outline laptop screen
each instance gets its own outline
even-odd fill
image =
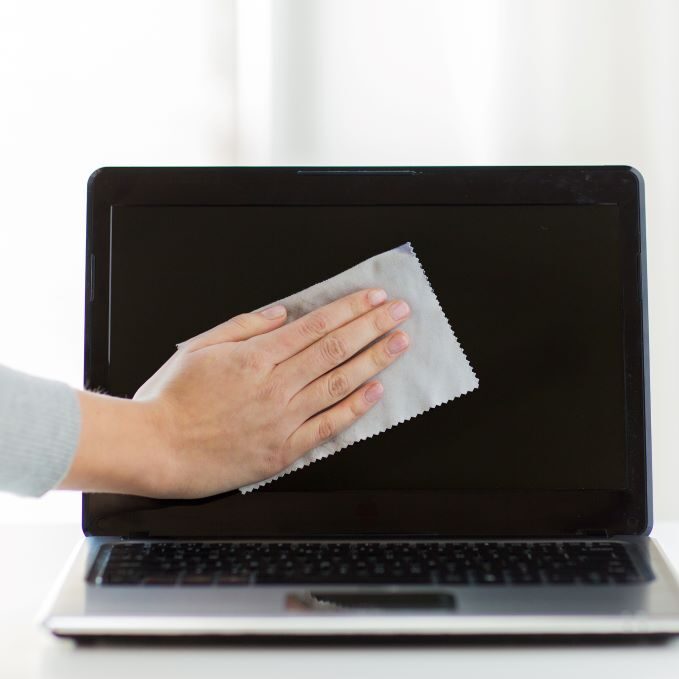
[[[504,205],[155,205],[113,205],[110,215],[108,370],[101,387],[111,394],[129,398],[175,352],[175,344],[239,314],[287,296],[406,241],[411,241],[444,310],[480,381],[479,389],[264,486],[245,497],[236,492],[219,497],[219,516],[256,502],[274,507],[277,498],[317,498],[325,507],[336,498],[407,497],[445,497],[521,491],[538,497],[544,492],[624,491],[629,486],[622,242],[618,204]]]

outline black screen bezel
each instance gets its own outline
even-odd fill
[[[196,501],[161,501],[107,494],[83,494],[83,529],[85,534],[130,537],[326,537],[344,536],[563,537],[582,535],[648,535],[652,524],[651,510],[647,308],[643,182],[637,170],[622,166],[576,167],[306,167],[109,167],[96,170],[89,179],[87,195],[87,254],[85,332],[85,389],[97,389],[106,383],[108,364],[108,299],[111,213],[113,205],[328,205],[618,205],[621,232],[629,489],[622,491],[556,491],[390,492],[292,493],[252,493],[237,500],[241,509],[234,517],[234,493]],[[228,497],[228,517],[221,506]]]

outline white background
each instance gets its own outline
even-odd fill
[[[308,0],[92,1],[1,0],[0,13],[0,363],[82,386],[85,194],[88,174],[103,165],[355,164],[632,164],[645,175],[647,196],[655,494],[657,518],[678,518],[679,441],[679,266],[679,3],[675,0]],[[0,495],[0,517],[9,520],[77,520],[79,495],[53,492],[39,501]]]

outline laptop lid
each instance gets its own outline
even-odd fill
[[[200,500],[171,501],[107,494],[83,495],[83,527],[86,534],[137,537],[328,537],[344,536],[495,537],[586,536],[648,533],[651,525],[650,462],[643,187],[640,175],[629,167],[150,168],[101,168],[88,183],[85,386],[127,398],[175,351],[175,344],[236,315],[306,287],[406,241],[412,242],[444,309],[479,378],[480,389],[246,495],[235,491]]]

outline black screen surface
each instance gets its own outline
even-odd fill
[[[107,380],[101,386],[111,394],[129,397],[174,352],[176,343],[246,311],[293,293],[404,242],[411,241],[448,318],[481,382],[478,390],[263,487],[254,494],[366,491],[578,490],[627,488],[625,373],[619,211],[616,205],[482,206],[439,205],[359,206],[155,206],[114,206],[111,213],[109,360]]]

